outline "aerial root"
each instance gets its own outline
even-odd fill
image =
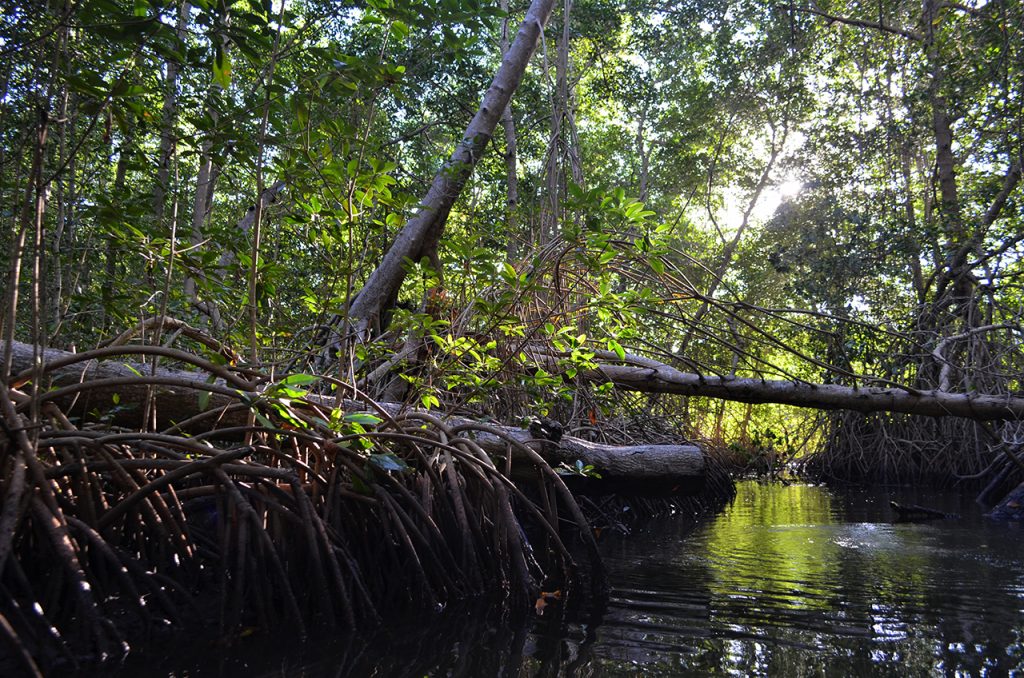
[[[30,676],[56,663],[116,657],[138,634],[218,618],[220,636],[230,640],[245,628],[285,624],[302,635],[312,622],[353,627],[379,623],[386,610],[441,605],[456,598],[500,592],[520,604],[536,595],[544,578],[572,579],[579,571],[558,524],[573,523],[588,550],[594,574],[601,576],[595,542],[582,513],[560,478],[533,449],[486,425],[453,427],[433,415],[412,412],[373,424],[337,426],[324,407],[295,398],[286,403],[240,389],[251,382],[232,375],[230,393],[257,418],[251,426],[226,426],[213,410],[157,433],[73,423],[42,388],[43,415],[33,427],[27,394],[8,388],[4,422],[31,433],[0,441],[0,588],[8,602],[0,608],[0,635]],[[536,467],[536,490],[524,493],[473,439],[474,431],[498,432],[514,452]],[[90,383],[75,385],[76,394],[88,396]],[[206,368],[206,360],[192,358],[189,363]]]

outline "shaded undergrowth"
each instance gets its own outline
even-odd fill
[[[932,418],[884,413],[872,414],[841,413],[832,415],[830,433],[819,450],[807,457],[798,468],[802,473],[827,482],[909,484],[943,487],[959,486],[979,490],[979,503],[993,505],[1024,479],[1024,465],[1021,453],[1024,432],[1018,422],[995,424],[953,418]]]
[[[7,649],[5,671],[40,675],[52,666],[97,662],[120,656],[133,641],[198,620],[216,619],[217,636],[227,639],[256,629],[289,628],[301,637],[313,624],[365,629],[395,611],[438,608],[449,601],[487,594],[528,607],[542,584],[564,586],[577,582],[584,568],[599,589],[603,576],[593,531],[562,479],[529,446],[508,437],[506,455],[535,468],[532,495],[547,498],[541,504],[530,499],[476,442],[472,423],[453,428],[440,419],[417,411],[392,415],[367,399],[359,411],[328,407],[299,388],[306,378],[283,382],[272,398],[232,385],[216,392],[234,402],[209,409],[186,424],[142,432],[70,419],[36,372],[31,383],[23,377],[3,386],[5,437],[0,448],[3,476],[0,534],[0,634]],[[78,398],[110,386],[100,380],[76,385]],[[588,567],[578,565],[572,542],[578,542]],[[242,410],[249,416],[245,426],[226,414]],[[136,385],[151,379],[139,372]]]

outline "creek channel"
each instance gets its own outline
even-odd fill
[[[736,498],[718,514],[696,523],[685,515],[658,518],[635,525],[629,534],[605,532],[601,543],[612,588],[609,600],[598,609],[584,600],[554,602],[540,615],[517,621],[490,609],[454,608],[395,625],[373,638],[349,639],[331,635],[295,645],[257,634],[226,647],[199,641],[130,659],[118,676],[332,676],[701,676],[712,675],[833,676],[1024,675],[1024,526],[987,520],[968,494],[904,489],[832,489],[803,483],[785,484],[741,481]],[[917,523],[895,523],[889,500],[931,507],[960,517]]]

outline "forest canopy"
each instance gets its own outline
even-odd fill
[[[1022,84],[1022,8],[1015,0],[864,2],[551,2],[516,33],[527,7],[451,0],[347,2],[57,0],[8,4],[0,20],[0,164],[6,285],[5,339],[84,350],[154,318],[177,318],[234,350],[241,365],[336,374],[377,397],[467,410],[507,421],[535,412],[582,424],[653,409],[679,417],[695,436],[778,446],[842,445],[836,436],[899,425],[920,440],[982,444],[972,423],[938,434],[889,415],[830,419],[702,401],[651,400],[578,378],[602,360],[646,359],[698,375],[1006,396],[1024,390],[1020,384]],[[501,109],[490,112],[480,101],[502,63],[519,55],[518,71]],[[439,211],[427,203],[432,179],[452,203]],[[472,127],[490,114],[490,129]]]

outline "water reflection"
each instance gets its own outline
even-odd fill
[[[435,617],[418,619],[369,639],[321,638],[304,646],[274,645],[272,639],[255,639],[226,651],[215,647],[169,651],[163,660],[139,659],[122,675],[201,676],[658,676],[1013,675],[1024,671],[1024,564],[1020,526],[987,522],[969,500],[957,495],[875,491],[836,492],[809,485],[769,485],[741,482],[735,502],[719,515],[697,526],[683,518],[654,521],[627,535],[606,535],[602,545],[614,589],[606,606],[597,609],[578,597],[549,607],[542,618],[513,619],[493,609],[451,609]],[[962,519],[921,524],[893,523],[888,500],[923,504],[963,515]]]
[[[821,487],[767,485],[742,483],[733,506],[680,542],[659,537],[665,527],[655,524],[608,550],[616,580],[616,595],[597,637],[595,660],[605,675],[629,675],[640,666],[645,674],[828,675],[929,675],[935,673],[1004,673],[1024,669],[1024,598],[1020,585],[1024,573],[1018,528],[986,523],[970,505],[947,506],[957,497],[937,495],[914,501],[964,513],[962,520],[925,524],[888,523],[888,495],[881,493],[834,494]],[[636,567],[635,552],[649,556],[642,567]]]

